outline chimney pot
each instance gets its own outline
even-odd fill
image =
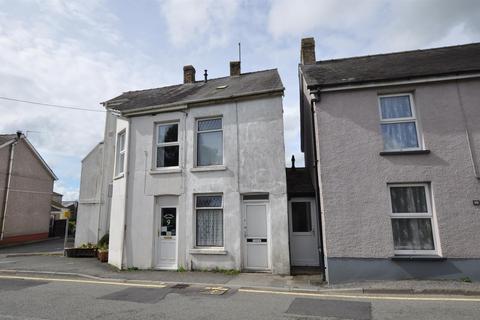
[[[241,65],[240,61],[231,61],[230,64],[230,76],[239,76],[241,73]]]
[[[309,37],[311,38],[303,38],[301,41],[301,64],[306,65],[310,64],[314,64],[316,63],[315,50],[315,41],[313,37]]]
[[[188,65],[183,67],[184,75],[184,84],[189,83],[194,83],[195,81],[195,69],[192,65]]]

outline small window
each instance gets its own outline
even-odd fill
[[[223,165],[223,135],[222,118],[215,118],[213,119],[207,119],[197,120],[197,166]]]
[[[156,150],[156,168],[175,167],[179,167],[179,153],[178,130],[178,123],[172,123],[168,124],[158,124],[157,127]]]
[[[311,232],[312,230],[311,211],[310,202],[305,201],[301,202],[291,202],[292,218],[292,232]]]
[[[416,150],[421,149],[420,138],[420,134],[416,117],[412,96],[411,94],[401,94],[399,95],[394,95],[380,96],[379,101],[381,121],[381,128],[384,144],[384,150],[389,151],[399,151]]]
[[[420,184],[416,185],[390,185],[389,189],[391,201],[391,209],[392,229],[394,244],[394,249],[396,254],[436,254],[435,238],[434,234],[435,230],[433,226],[433,217],[431,207],[431,197],[428,184]]]
[[[223,200],[221,195],[198,195],[195,200],[196,218],[196,247],[223,247]]]
[[[117,134],[116,154],[116,158],[115,175],[118,176],[124,173],[125,159],[125,140],[126,134],[125,130]]]

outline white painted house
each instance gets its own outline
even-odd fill
[[[229,77],[195,81],[195,69],[191,66],[184,67],[184,84],[154,89],[127,92],[104,103],[109,113],[108,118],[115,119],[114,131],[115,151],[109,159],[114,165],[110,198],[106,197],[110,207],[109,218],[110,241],[109,263],[120,268],[136,267],[142,269],[176,269],[181,268],[197,270],[214,268],[265,271],[287,275],[290,270],[286,180],[285,169],[282,98],[284,89],[277,70],[269,70],[240,74],[240,62],[231,62]]]

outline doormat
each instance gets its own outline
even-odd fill
[[[286,312],[288,314],[323,317],[331,317],[343,319],[370,320],[371,318],[371,302],[363,302],[340,300],[325,300],[302,298],[296,298],[291,304]]]

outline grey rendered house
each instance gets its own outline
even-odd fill
[[[109,226],[109,263],[120,268],[136,267],[142,269],[177,269],[198,270],[215,268],[260,271],[288,274],[290,270],[289,252],[282,99],[284,88],[276,69],[241,74],[239,62],[230,62],[230,77],[195,80],[195,69],[191,66],[184,67],[184,84],[153,89],[127,92],[103,103],[108,112],[104,143],[85,158],[83,162],[77,232],[78,242],[100,237],[98,230]],[[89,205],[92,211],[104,206],[104,216],[94,215],[87,220],[85,208]],[[111,172],[95,172],[94,168],[105,168],[105,162]],[[94,179],[101,176],[108,177],[103,182]]]
[[[306,164],[312,175],[320,210],[321,254],[328,282],[335,283],[356,280],[425,278],[430,279],[458,279],[465,277],[480,281],[480,44],[474,44],[332,60],[316,61],[314,39],[302,39],[301,62],[299,66],[302,149],[305,153]]]
[[[45,239],[49,236],[50,207],[52,198],[54,181],[58,179],[52,170],[25,136],[20,131],[15,134],[0,134],[0,245],[24,242]]]

